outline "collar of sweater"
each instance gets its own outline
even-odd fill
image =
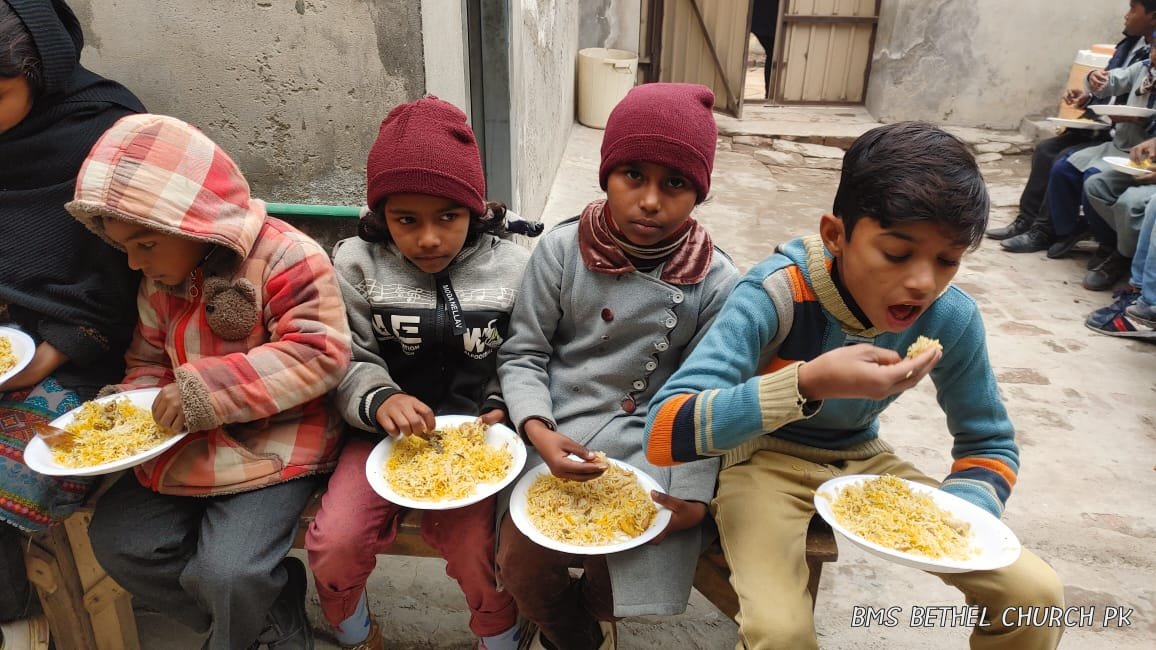
[[[822,307],[836,318],[845,334],[863,338],[875,338],[885,332],[876,326],[868,328],[854,315],[841,296],[830,274],[828,253],[819,235],[813,235],[804,238],[803,242],[807,259],[807,269],[812,287]]]
[[[605,199],[591,202],[584,210],[579,220],[578,244],[584,265],[591,271],[611,275],[623,275],[637,270],[626,254],[615,242],[614,237],[604,219]],[[674,251],[661,267],[660,279],[668,283],[678,285],[693,285],[702,282],[709,272],[713,258],[713,245],[709,234],[698,222],[691,220],[691,225],[683,244]]]

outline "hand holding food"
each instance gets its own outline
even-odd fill
[[[386,474],[390,488],[406,498],[431,501],[460,499],[470,495],[479,484],[497,482],[507,476],[512,462],[512,455],[508,449],[493,447],[486,443],[487,424],[476,420],[464,424],[437,429],[432,436],[407,435],[396,442],[386,464]]]

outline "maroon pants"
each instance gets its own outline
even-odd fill
[[[400,518],[405,509],[384,499],[373,491],[365,476],[366,459],[374,446],[373,441],[352,437],[344,448],[317,515],[307,532],[305,544],[324,616],[330,624],[335,626],[351,616],[376,564],[376,555],[386,552],[396,537]],[[515,626],[518,615],[509,593],[497,591],[494,568],[494,501],[492,497],[470,506],[451,510],[428,510],[423,512],[421,535],[447,562],[446,573],[457,581],[465,595],[470,614],[470,630],[479,637],[499,634]]]
[[[613,596],[605,556],[577,556],[548,549],[533,542],[520,531],[507,513],[503,519],[500,530],[498,554],[498,576],[505,590],[512,595],[522,616],[535,623],[550,642],[560,650],[592,650],[598,648],[601,632],[597,622],[615,620],[613,613]],[[584,571],[580,579],[571,578],[568,567],[579,558]]]

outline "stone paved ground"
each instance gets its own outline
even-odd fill
[[[1043,254],[1009,255],[987,241],[966,259],[956,281],[976,298],[984,314],[991,357],[1020,439],[1023,467],[1005,519],[1025,544],[1055,567],[1066,584],[1067,604],[1094,607],[1100,617],[1109,605],[1133,610],[1129,628],[1073,628],[1066,633],[1061,648],[1134,650],[1156,647],[1156,509],[1156,346],[1098,336],[1082,326],[1084,315],[1110,298],[1079,287],[1086,251],[1069,260],[1047,260]],[[840,649],[966,647],[967,629],[914,628],[906,623],[912,606],[958,605],[962,599],[933,576],[888,563],[843,544],[840,561],[825,568],[816,615],[821,646]],[[768,254],[776,242],[814,230],[820,213],[829,208],[837,181],[837,172],[822,169],[770,167],[755,158],[756,145],[742,145],[718,152],[711,197],[696,214],[744,271]],[[472,646],[461,597],[440,560],[382,557],[370,585],[372,607],[385,625],[389,647],[463,649]],[[632,619],[620,624],[622,649],[721,649],[734,647],[736,626],[696,593],[686,614],[677,617]],[[950,438],[928,382],[903,396],[884,416],[882,435],[903,454],[933,476],[948,470]],[[601,132],[576,126],[543,218],[552,223],[572,215],[599,193],[596,173]],[[1027,171],[1027,156],[1011,155],[983,166],[995,204],[993,223],[1009,222]],[[145,649],[199,648],[197,639],[157,614],[140,614]],[[892,628],[851,628],[854,605],[903,608],[902,624]],[[309,605],[313,623],[321,622],[312,590]],[[318,648],[336,648],[328,639],[320,638]]]

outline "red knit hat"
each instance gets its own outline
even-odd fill
[[[619,165],[630,162],[652,162],[678,170],[697,190],[698,200],[702,201],[708,194],[716,147],[717,129],[713,114],[714,94],[704,85],[677,83],[652,83],[635,87],[619,102],[609,115],[603,138],[599,173],[602,190],[606,189],[608,176]]]
[[[454,201],[478,215],[485,213],[485,182],[477,141],[464,113],[451,104],[430,95],[421,99],[395,107],[382,122],[378,136],[367,157],[367,198],[370,209],[376,209],[388,195],[400,193],[416,193],[442,197]]]

